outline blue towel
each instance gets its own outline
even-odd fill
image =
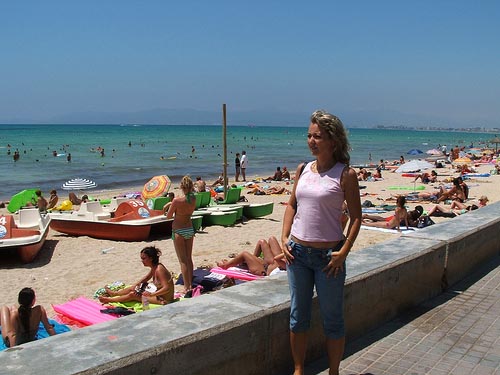
[[[67,325],[61,324],[57,322],[54,320],[49,319],[49,323],[53,325],[56,333],[57,334],[70,331],[70,329]],[[43,325],[44,324],[40,322],[38,331],[36,337],[37,340],[45,338],[50,336]],[[2,339],[0,342],[0,351],[7,349]],[[1,332],[1,325],[0,327],[0,334]]]

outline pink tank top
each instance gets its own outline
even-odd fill
[[[311,170],[312,161],[306,165],[297,183],[296,190],[297,207],[291,230],[291,235],[302,241],[315,242],[325,242],[338,241],[343,239],[343,232],[341,220],[342,210],[342,206],[345,199],[340,183],[341,176],[345,165],[341,163],[337,163],[329,170],[323,173],[316,173]]]

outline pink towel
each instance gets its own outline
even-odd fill
[[[229,267],[228,269],[224,269],[219,267],[216,267],[211,269],[211,273],[212,272],[228,276],[229,277],[242,280],[250,281],[260,279],[264,276],[258,276],[251,273],[245,270],[234,267]]]

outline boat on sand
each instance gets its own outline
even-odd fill
[[[49,225],[51,218],[47,215],[41,214],[37,208],[28,208],[19,210],[19,217],[17,221],[13,215],[0,215],[0,251],[4,252],[9,251],[16,251],[23,263],[28,263],[32,262],[42,248],[44,244],[49,231]]]
[[[274,204],[273,202],[266,202],[268,203],[253,204],[247,205],[243,207],[243,215],[248,218],[258,218],[272,214],[273,210]]]
[[[167,219],[162,211],[149,209],[147,205],[142,200],[132,199],[120,203],[114,211],[105,210],[98,201],[87,202],[82,203],[78,211],[66,212],[50,212],[51,220],[50,225],[52,229],[62,233],[74,236],[87,236],[100,239],[104,239],[120,241],[142,241],[147,240],[151,234],[166,236],[171,236],[173,219]]]

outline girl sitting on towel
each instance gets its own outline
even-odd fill
[[[142,301],[142,296],[145,295],[151,304],[166,304],[170,302],[174,299],[174,285],[171,272],[158,260],[162,252],[154,246],[148,246],[141,250],[140,257],[142,262],[145,267],[150,267],[149,273],[135,284],[129,287],[120,290],[114,291],[107,287],[105,289],[108,296],[102,296],[98,298],[101,303],[119,302]]]
[[[392,229],[396,229],[400,232],[400,225],[403,221],[408,230],[409,225],[408,220],[408,213],[405,207],[406,201],[405,195],[398,196],[396,201],[397,205],[394,215],[387,218],[382,218],[380,222],[380,217],[373,216],[363,215],[362,219],[363,221],[363,225],[368,226],[383,228]],[[372,220],[372,222],[368,222],[365,220]]]
[[[18,298],[19,308],[3,306],[0,310],[0,324],[2,327],[2,337],[6,347],[10,347],[33,341],[35,340],[39,327],[40,322],[42,322],[48,334],[52,336],[56,334],[53,326],[49,323],[45,309],[41,305],[34,306],[36,298],[34,290],[30,288],[23,288],[19,293]]]

